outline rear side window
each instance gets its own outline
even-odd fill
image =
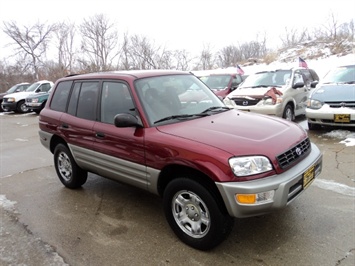
[[[91,120],[96,120],[97,106],[97,101],[99,93],[99,82],[83,82],[81,85],[77,107],[77,112],[76,116],[80,118]]]
[[[72,85],[72,81],[65,81],[58,83],[58,84],[53,94],[52,101],[51,99],[50,109],[51,109],[56,111],[65,112],[68,99],[70,91]]]

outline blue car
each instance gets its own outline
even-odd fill
[[[322,126],[332,126],[351,127],[355,127],[355,65],[347,65],[343,66],[337,67],[328,72],[324,78],[311,93],[307,103],[306,114],[309,130],[313,130],[318,129]]]

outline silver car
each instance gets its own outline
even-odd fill
[[[291,69],[280,69],[269,71],[264,71],[249,75],[241,85],[237,89],[233,91],[224,99],[224,103],[230,107],[245,111],[253,112],[281,117],[292,122],[297,115],[305,115],[306,103],[310,90],[315,87],[318,82],[318,76],[314,70],[303,68],[293,68]]]

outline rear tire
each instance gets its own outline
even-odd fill
[[[79,167],[76,163],[72,155],[67,146],[63,144],[58,144],[54,151],[54,165],[58,176],[60,180],[64,186],[71,189],[75,189],[80,187],[86,182],[87,178],[87,172]]]
[[[168,223],[178,238],[187,245],[200,250],[208,250],[214,248],[227,238],[233,227],[234,219],[229,216],[224,206],[220,206],[219,202],[210,190],[193,180],[188,178],[178,178],[170,182],[167,186],[164,193],[164,210]]]

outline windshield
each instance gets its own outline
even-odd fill
[[[8,88],[7,93],[11,93],[15,92],[18,87],[18,85],[16,85],[12,86],[9,90]]]
[[[354,83],[355,81],[355,65],[351,66],[343,67],[338,67],[328,72],[324,78],[322,83]]]
[[[214,89],[222,89],[227,88],[231,78],[231,75],[209,75],[211,76],[201,77],[201,79],[209,88]]]
[[[286,85],[290,80],[292,72],[291,70],[278,70],[274,71],[268,71],[256,73],[247,77],[240,87],[240,88],[253,87],[251,88],[264,87],[270,87],[274,86],[279,87]]]
[[[36,82],[38,83],[34,83],[25,90],[28,92],[34,92],[40,85],[40,83]]]
[[[189,119],[195,119],[202,116],[210,115],[217,112],[228,110],[223,103],[203,82],[193,75],[187,75],[174,75],[151,77],[137,80],[135,83],[136,90],[148,119],[151,126],[161,123],[171,123]]]

